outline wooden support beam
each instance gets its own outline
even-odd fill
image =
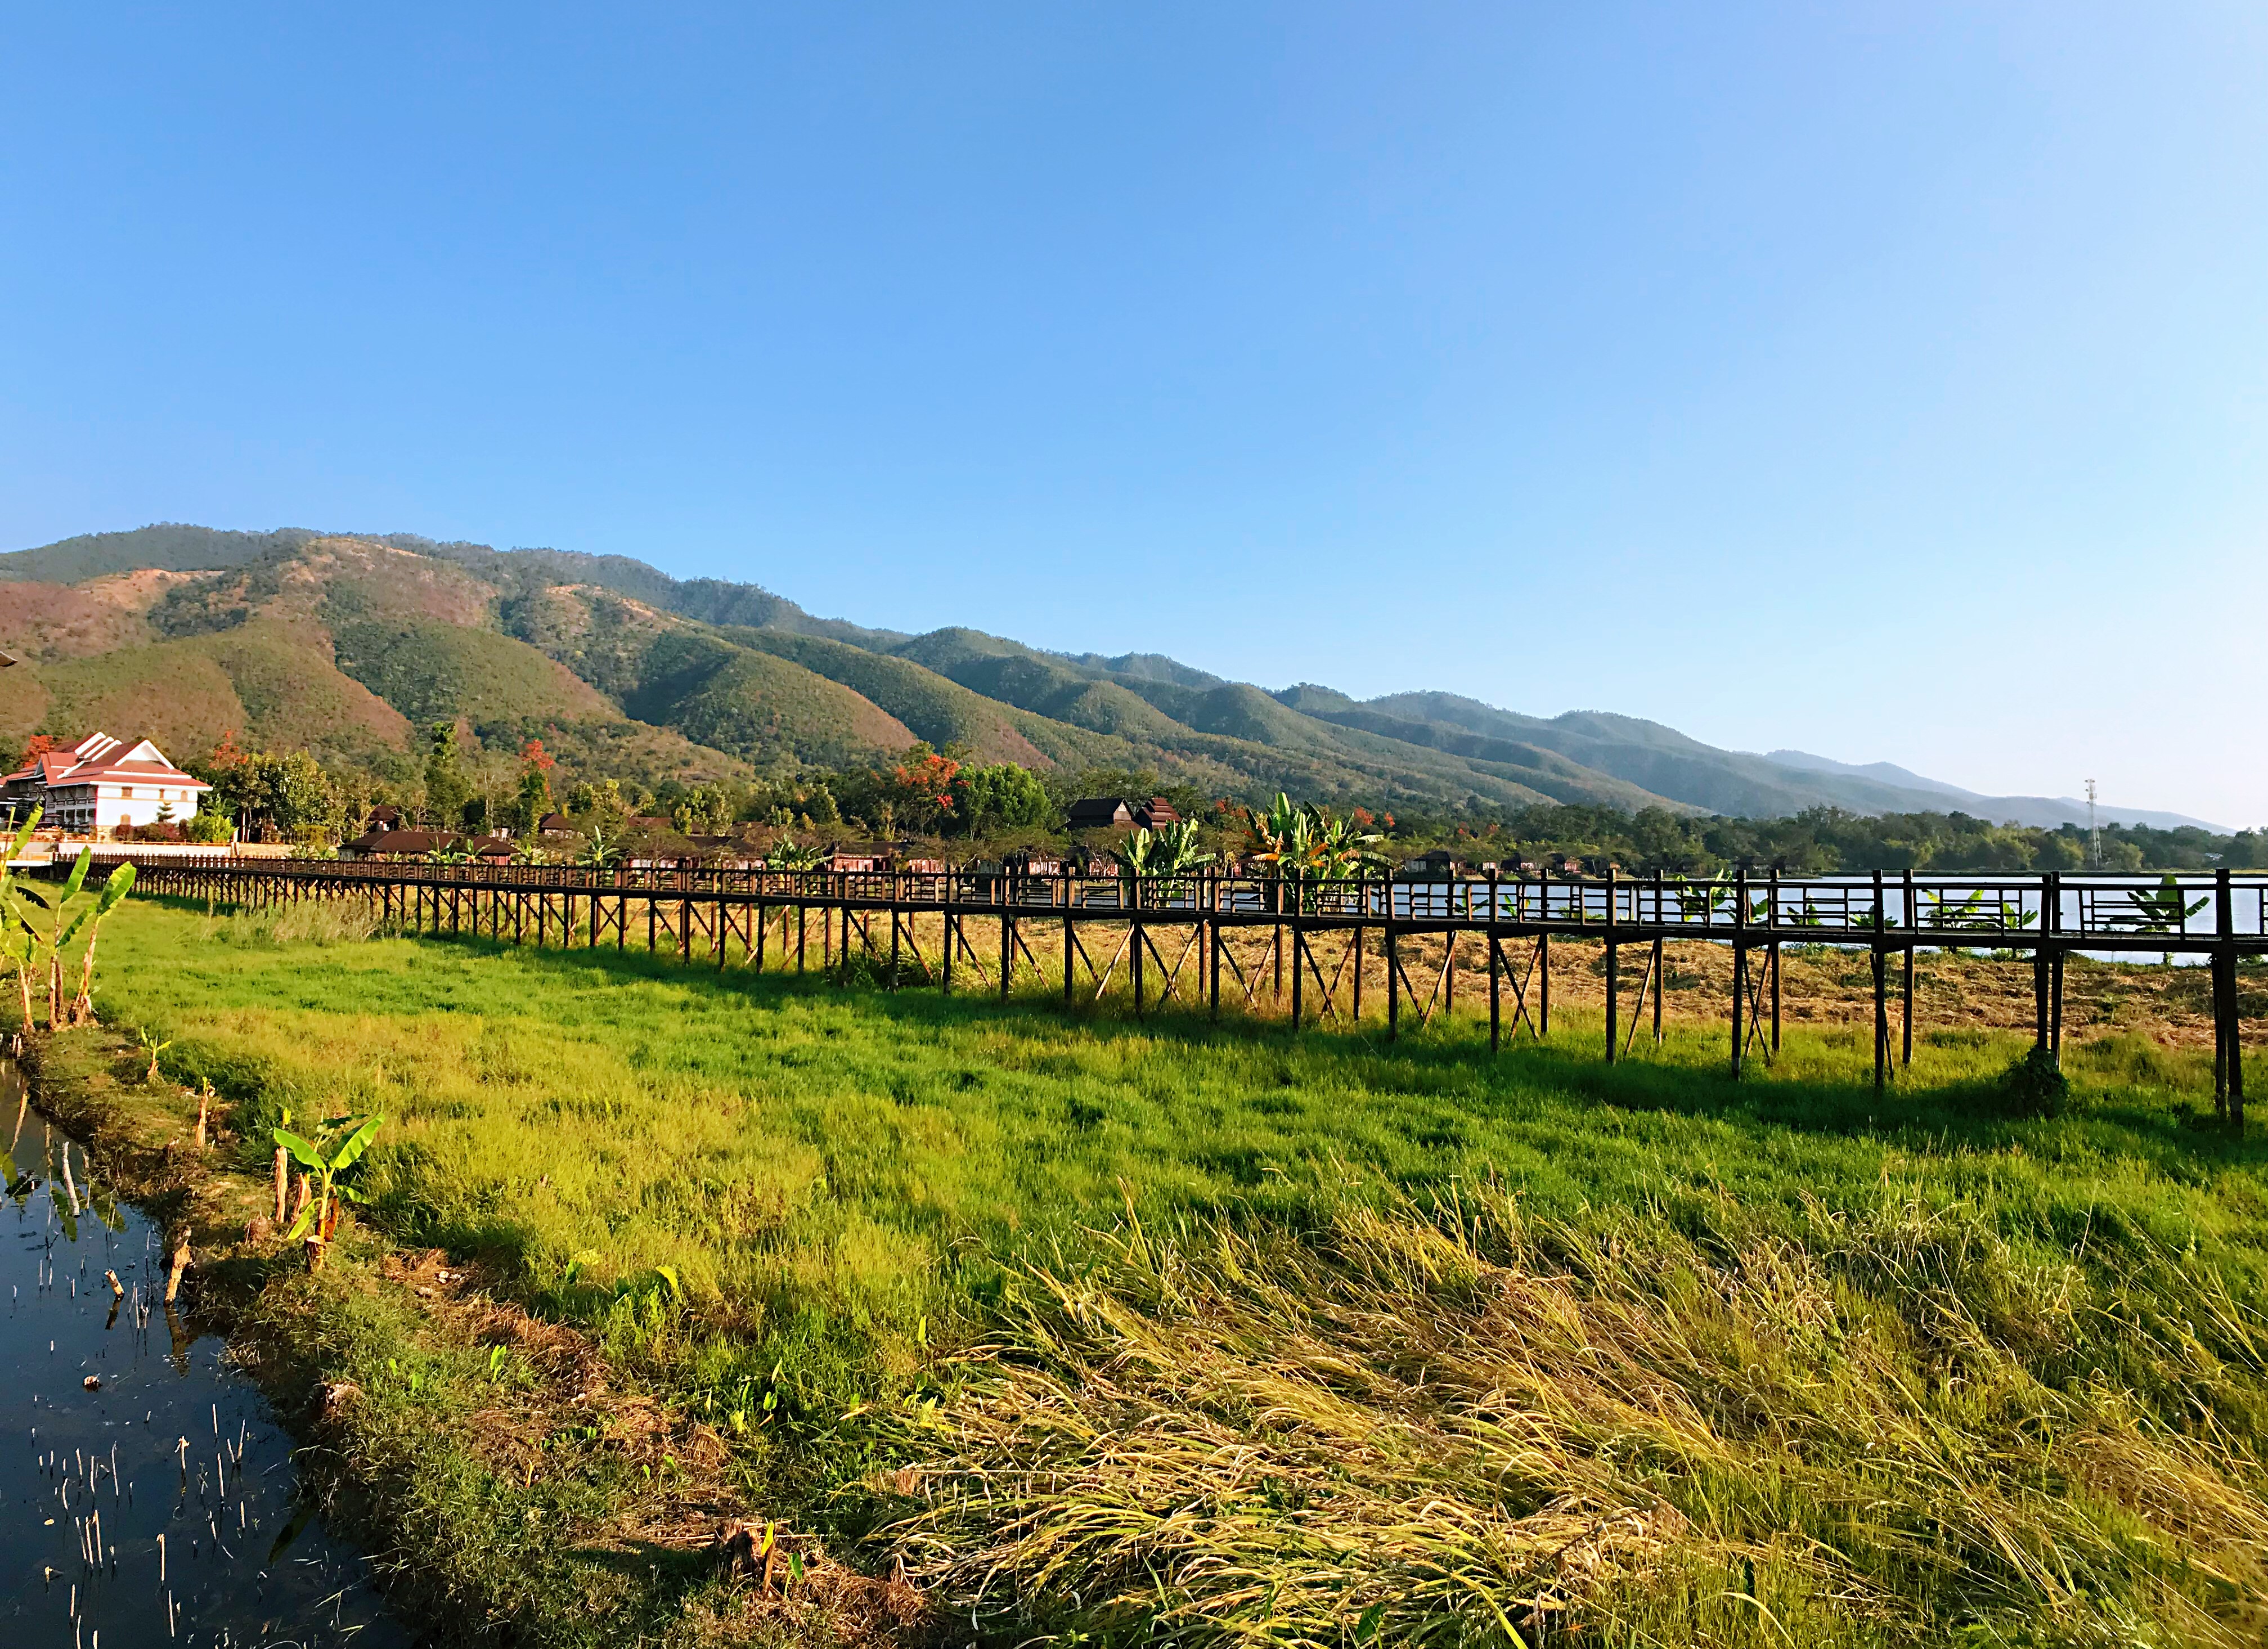
[[[1887,1018],[1885,903],[1881,872],[1873,872],[1873,929],[1870,946],[1874,1021],[1874,1086],[1879,1093],[1886,1085],[1889,1036]]]
[[[1484,940],[1488,961],[1488,985],[1490,1049],[1492,1056],[1499,1051],[1501,1023],[1501,983],[1502,963],[1499,936],[1499,873],[1492,868],[1489,872],[1487,894],[1489,903]]]
[[[1610,863],[1607,873],[1605,927],[1604,931],[1606,1005],[1606,1062],[1609,1064],[1616,1063],[1618,1049],[1618,947],[1616,937],[1616,924],[1618,893],[1616,867]]]
[[[1901,1065],[1906,1067],[1911,1066],[1915,1007],[1916,946],[1911,934],[1920,926],[1912,872],[1910,868],[1903,873],[1901,908],[1901,923],[1909,936],[1904,949],[1904,968],[1902,984],[1902,1033]]]
[[[1731,1072],[1735,1080],[1742,1077],[1746,1040],[1744,1017],[1748,996],[1748,949],[1746,939],[1748,912],[1747,872],[1744,865],[1736,872],[1734,918]]]

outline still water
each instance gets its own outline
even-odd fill
[[[139,1211],[117,1201],[78,1146],[25,1109],[14,1066],[0,1057],[0,1281],[8,1288],[0,1359],[0,1641],[12,1649],[138,1649],[142,1646],[357,1645],[357,1649],[405,1649],[414,1639],[384,1611],[358,1558],[297,1504],[291,1440],[255,1388],[225,1362],[219,1337],[197,1333],[165,1307],[161,1234]]]

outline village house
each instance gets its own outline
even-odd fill
[[[131,745],[98,732],[70,747],[45,752],[0,782],[0,806],[11,821],[22,819],[35,806],[43,809],[42,823],[70,835],[105,836],[122,827],[142,827],[162,821],[184,822],[195,815],[210,785],[175,767],[151,740]]]
[[[1073,802],[1069,809],[1068,828],[1073,830],[1120,828],[1152,829],[1180,821],[1181,816],[1165,798],[1134,799],[1108,797],[1082,799]]]

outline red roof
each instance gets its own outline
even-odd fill
[[[144,783],[182,788],[208,789],[211,786],[174,767],[151,741],[144,740],[129,747],[106,734],[95,732],[69,749],[44,752],[30,766],[5,777],[7,784],[35,777],[47,788],[92,783]]]
[[[156,784],[208,790],[210,786],[166,762],[122,762],[112,763],[87,764],[70,769],[58,779],[49,779],[50,785],[65,785],[99,782],[127,782]]]

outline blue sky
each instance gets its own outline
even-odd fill
[[[909,629],[964,622],[1064,650],[1157,650],[1265,686],[1313,679],[1360,694],[1437,686],[1536,713],[1601,707],[1660,719],[1715,743],[1900,762],[1978,790],[2073,794],[2093,775],[2109,799],[2245,824],[2268,821],[2259,730],[2268,661],[2268,12],[2257,5],[1896,5],[1090,6],[11,8],[0,55],[0,548],[156,520],[393,531],[640,556],[675,573],[753,578],[822,612]]]

